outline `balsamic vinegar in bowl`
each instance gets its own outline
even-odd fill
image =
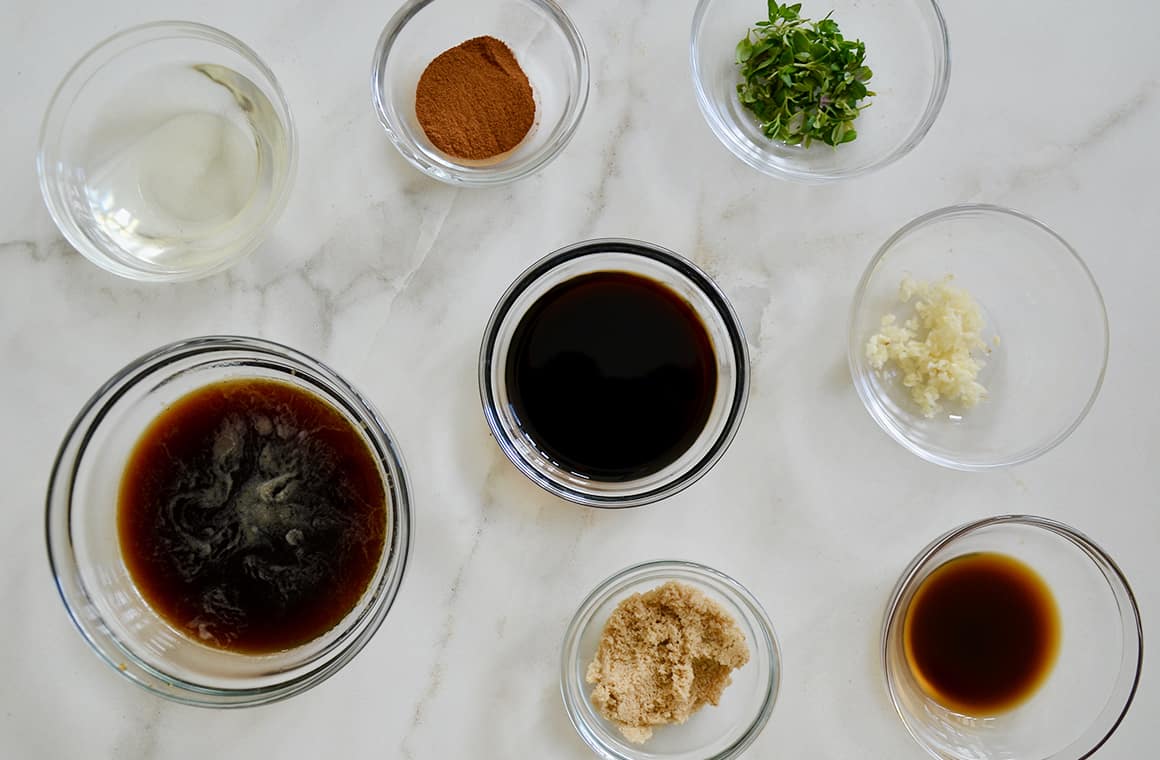
[[[744,413],[749,381],[748,357],[742,328],[727,299],[710,278],[690,261],[655,245],[631,240],[609,239],[579,243],[549,255],[525,271],[501,298],[486,329],[480,357],[480,391],[487,423],[505,455],[531,480],[555,495],[591,507],[626,507],[650,503],[682,490],[707,472],[729,446]]]
[[[530,438],[538,442],[544,453],[560,466],[596,480],[622,482],[653,474],[672,463],[694,442],[710,416],[717,380],[716,363],[708,332],[691,306],[665,285],[631,273],[610,271],[583,275],[556,286],[536,302],[517,327],[505,374],[513,410]]]

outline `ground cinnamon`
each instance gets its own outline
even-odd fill
[[[481,36],[466,41],[438,55],[421,74],[416,91],[416,113],[419,123],[429,139],[440,150],[456,158],[474,160],[492,158],[515,148],[533,126],[536,106],[529,81],[507,44],[491,36]]]

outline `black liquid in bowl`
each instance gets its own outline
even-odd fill
[[[480,353],[479,386],[485,419],[499,448],[531,481],[558,497],[592,508],[627,508],[652,503],[676,494],[705,475],[724,454],[739,428],[748,397],[749,361],[743,329],[725,294],[695,263],[655,244],[629,239],[607,238],[580,242],[555,251],[529,266],[501,296],[485,329]]]
[[[630,481],[659,472],[680,458],[699,436],[712,412],[717,383],[716,361],[709,333],[691,305],[668,286],[646,277],[620,270],[584,274],[556,285],[533,304],[515,329],[504,371],[511,408],[527,436],[558,466],[591,479],[612,482]]]

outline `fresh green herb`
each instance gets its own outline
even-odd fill
[[[864,65],[865,45],[861,40],[846,40],[829,14],[817,23],[800,17],[801,4],[784,5],[774,0],[768,0],[768,20],[759,21],[736,46],[736,56],[743,82],[736,86],[740,102],[761,120],[761,129],[768,138],[808,147],[813,139],[834,146],[854,140],[857,135],[853,122],[866,103],[859,106],[859,101],[876,94],[865,86],[873,72]]]

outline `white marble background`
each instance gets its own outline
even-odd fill
[[[764,602],[778,629],[786,658],[782,695],[750,757],[917,760],[922,756],[891,711],[877,667],[880,614],[894,579],[915,551],[941,531],[966,520],[1007,511],[1039,513],[1072,523],[1106,546],[1134,582],[1149,634],[1160,631],[1160,513],[1157,503],[1160,250],[1160,58],[1156,54],[1160,5],[1144,0],[1095,3],[1072,0],[946,0],[954,63],[951,90],[939,122],[912,155],[878,175],[829,187],[801,187],[762,177],[725,153],[702,121],[688,80],[687,41],[694,0],[565,0],[591,53],[593,86],[587,114],[573,143],[553,165],[519,184],[490,190],[457,190],[429,181],[399,159],[372,115],[368,79],[372,46],[396,3],[343,0],[5,2],[0,23],[0,461],[0,758],[382,758],[586,758],[557,696],[557,651],[563,628],[583,595],[604,576],[640,559],[672,556],[706,562],[737,576]],[[176,338],[221,331],[285,341],[330,363],[368,393],[389,420],[407,455],[416,497],[417,542],[402,593],[377,637],[347,669],[313,691],[273,707],[227,712],[180,707],[149,696],[98,662],[69,623],[51,582],[43,546],[43,493],[55,446],[74,413],[101,381],[138,354]],[[553,499],[524,480],[491,442],[479,409],[474,370],[482,326],[502,288],[534,258],[572,241],[606,235],[640,237],[688,254],[715,275],[743,317],[753,351],[754,381],[748,413],[731,451],[707,477],[671,501],[620,513],[590,511]],[[861,270],[886,235],[920,212],[961,200],[1010,204],[1048,220],[1086,256],[1108,300],[1113,345],[1106,384],[1093,413],[1069,441],[1039,461],[1006,472],[961,475],[922,463],[885,438],[862,409],[844,367],[846,307]],[[250,43],[278,73],[301,128],[300,171],[289,207],[266,246],[226,275],[178,286],[140,285],[103,273],[66,247],[41,204],[33,164],[37,127],[52,89],[74,59],[101,37],[140,22],[169,16],[216,24]],[[1134,708],[1099,760],[1155,758],[1160,669],[1151,657]]]

